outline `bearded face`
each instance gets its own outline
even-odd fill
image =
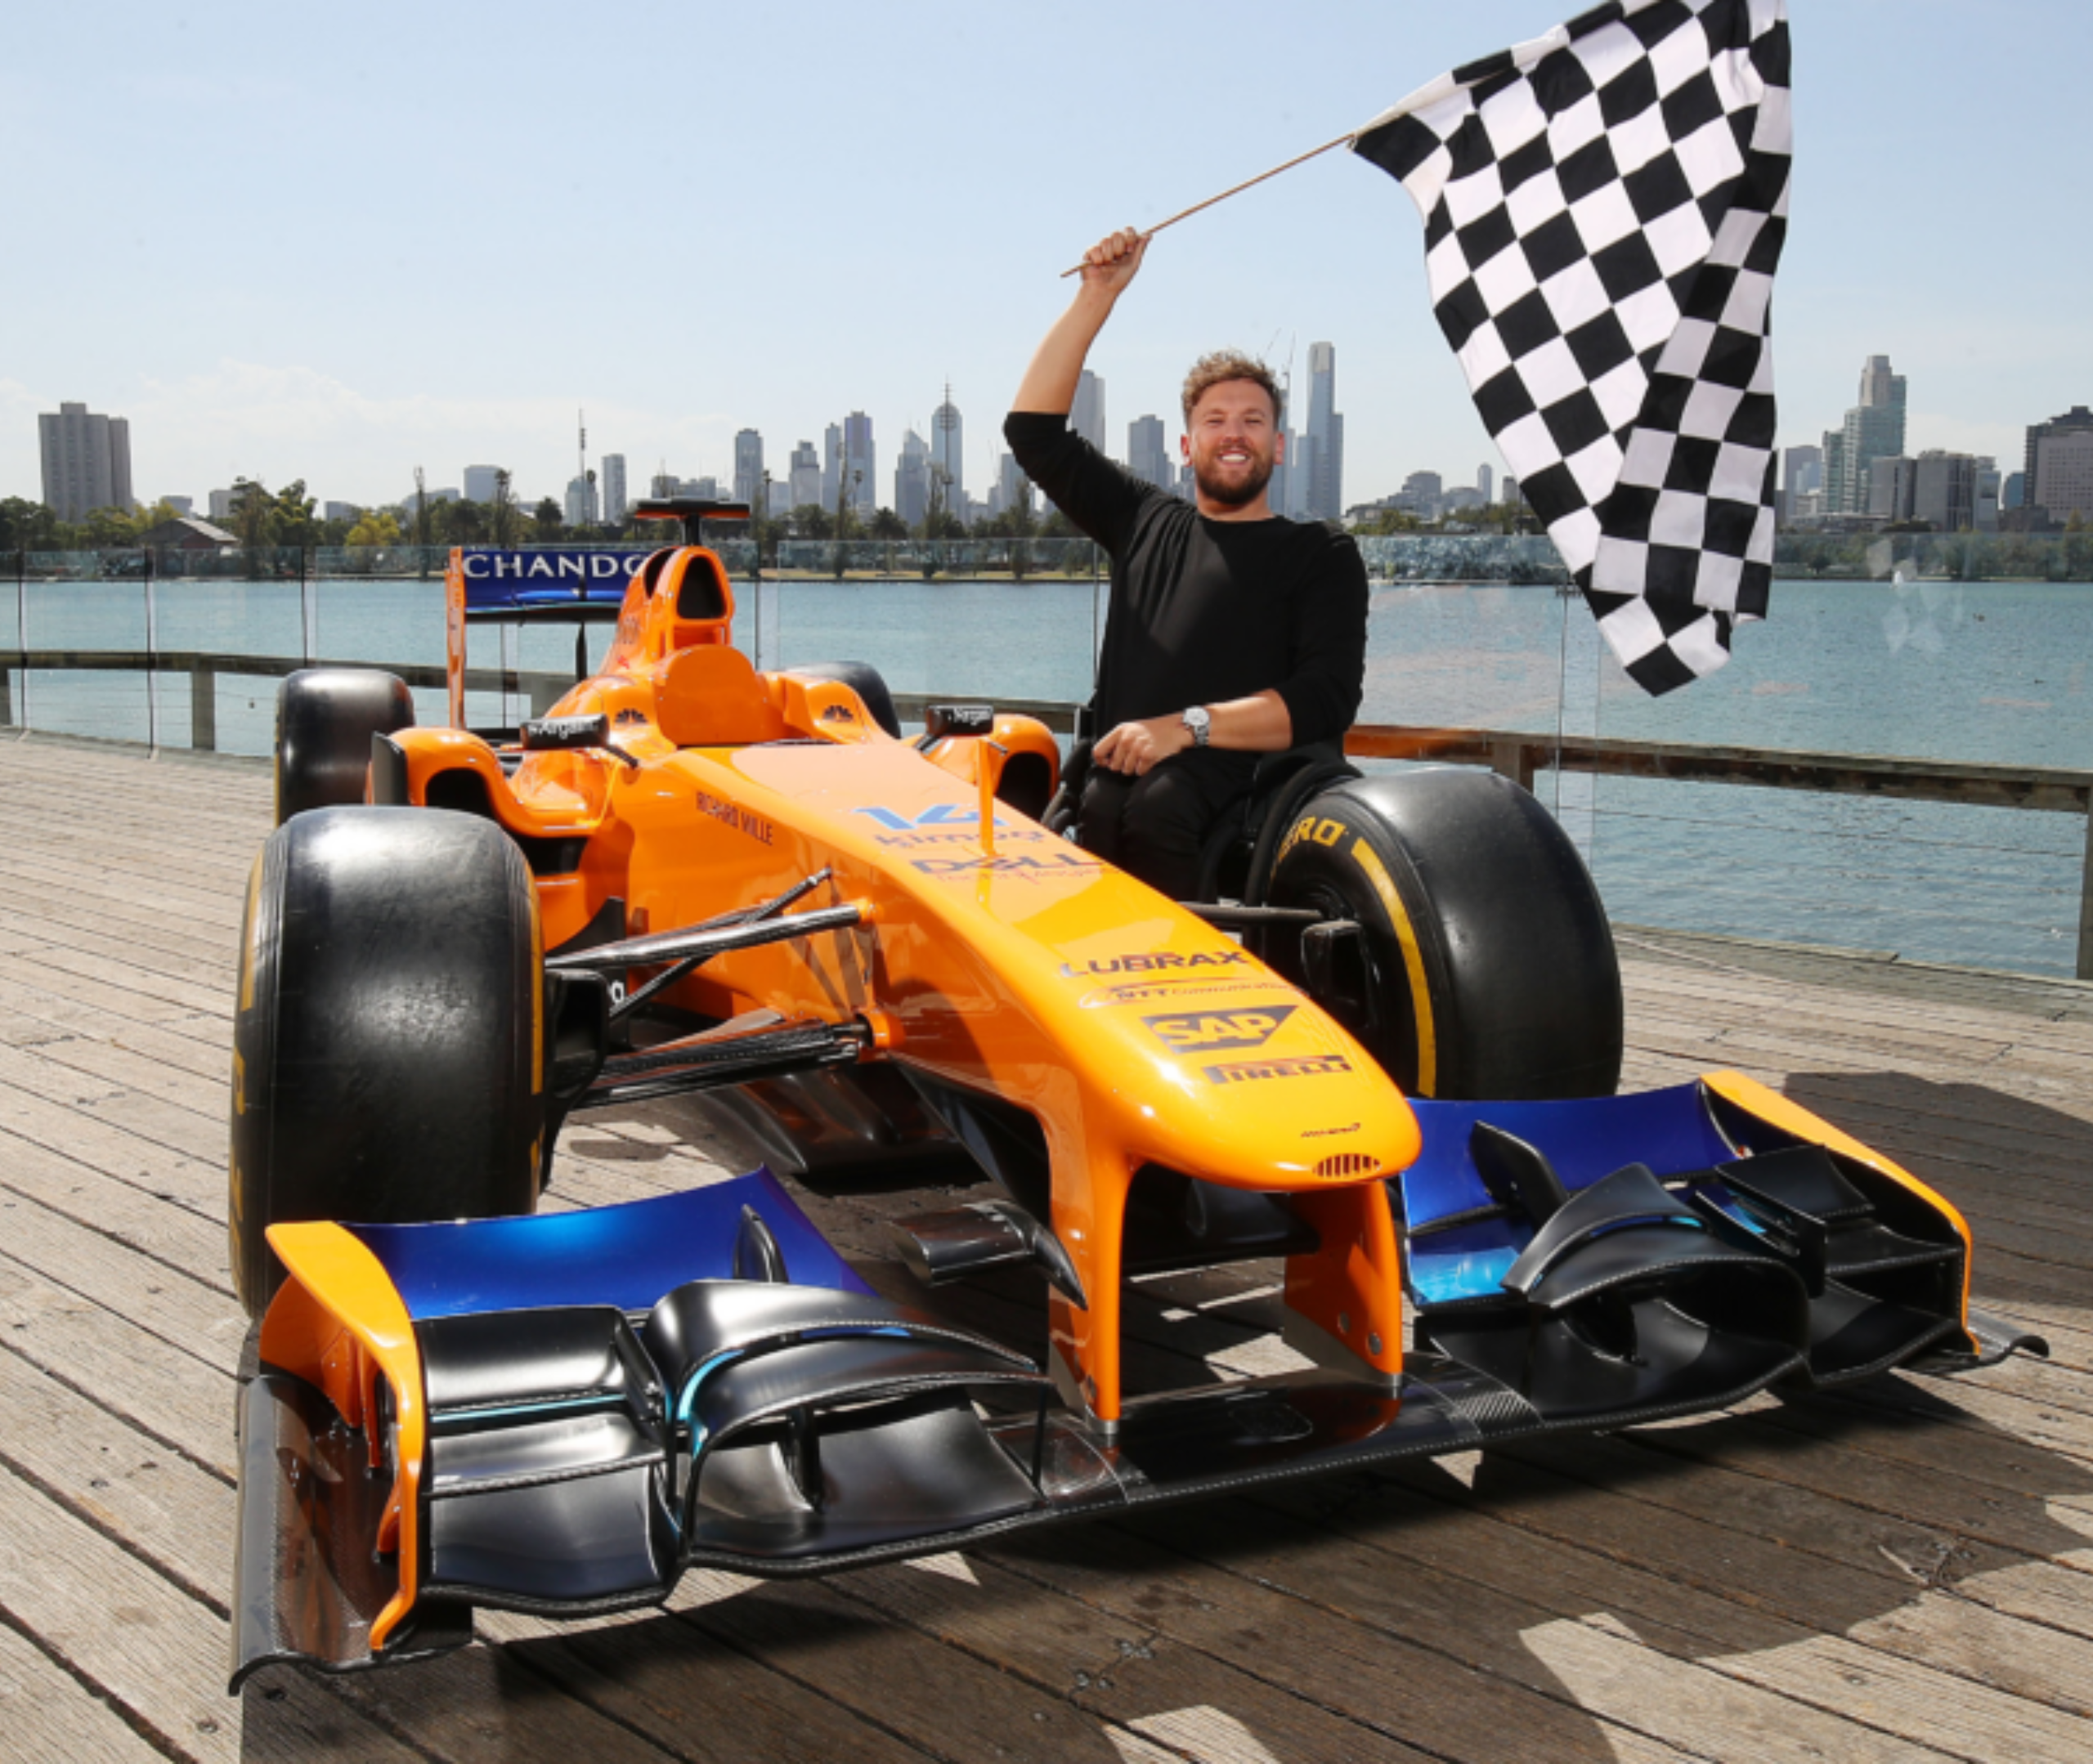
[[[1284,442],[1276,428],[1271,399],[1262,387],[1252,381],[1230,379],[1208,387],[1194,406],[1183,447],[1202,500],[1230,510],[1246,508],[1263,497]]]

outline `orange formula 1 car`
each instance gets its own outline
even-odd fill
[[[600,610],[618,624],[605,665],[505,746],[459,728],[416,728],[404,686],[362,669],[294,675],[280,703],[277,826],[253,872],[240,978],[232,1126],[231,1242],[238,1289],[260,1322],[258,1370],[244,1387],[235,1676],[287,1659],[346,1669],[456,1645],[476,1605],[574,1615],[660,1601],[692,1565],[786,1576],[952,1548],[1012,1528],[1394,1457],[1714,1408],[1776,1382],[1829,1384],[1913,1363],[1954,1369],[2040,1344],[1968,1309],[1970,1233],[1954,1207],[1884,1157],[1737,1073],[1620,1097],[1621,992],[1603,913],[1577,854],[1533,799],[1502,779],[1446,768],[1362,780],[1333,754],[1278,755],[1209,853],[1214,902],[1170,902],[1063,837],[1057,744],[1039,723],[973,705],[932,706],[924,736],[902,740],[883,684],[856,664],[760,674],[731,643],[733,589],[699,528],[725,504],[647,504],[686,528]],[[1282,1262],[1287,1338],[1311,1369],[1186,1391],[1129,1390],[1119,1334],[1128,1278],[1262,1256]],[[616,1207],[535,1215],[556,1133],[574,1112],[699,1092],[766,1148],[768,1169],[688,1193]],[[1047,1360],[874,1295],[803,1213],[780,1175],[817,1192],[972,1184],[978,1196],[902,1221],[900,1255],[930,1285],[1012,1265],[1036,1270],[1051,1322]],[[453,723],[461,723],[464,621],[477,614],[590,616],[588,583],[480,582],[460,557],[452,578]]]

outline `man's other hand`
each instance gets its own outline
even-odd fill
[[[1092,753],[1092,763],[1110,770],[1136,777],[1145,775],[1158,763],[1193,745],[1193,737],[1179,715],[1166,715],[1118,725],[1096,743]]]
[[[1109,235],[1084,253],[1082,279],[1085,287],[1098,289],[1115,297],[1132,281],[1139,269],[1149,243],[1147,237],[1128,227]]]

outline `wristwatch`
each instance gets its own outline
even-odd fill
[[[1194,705],[1181,713],[1181,723],[1190,734],[1194,747],[1204,748],[1209,745],[1212,719],[1209,710],[1203,705]]]

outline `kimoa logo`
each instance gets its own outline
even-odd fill
[[[1095,959],[1081,964],[1064,964],[1060,970],[1064,978],[1082,978],[1123,974],[1150,974],[1185,969],[1211,969],[1248,964],[1249,957],[1240,949],[1181,954],[1167,951]]]
[[[1148,1016],[1142,1022],[1175,1052],[1192,1053],[1261,1048],[1298,1007],[1289,1005],[1250,1010]]]

